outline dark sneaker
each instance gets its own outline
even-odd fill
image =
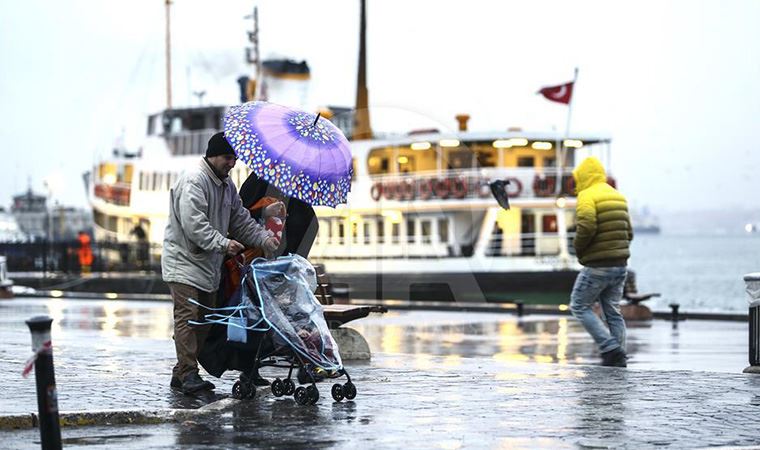
[[[612,350],[601,354],[602,358],[602,366],[621,367],[627,367],[627,357],[625,353],[619,346],[618,348]]]
[[[210,390],[216,387],[211,383],[203,380],[198,374],[194,372],[186,376],[183,380],[182,385],[182,389],[183,393],[188,394],[196,392],[202,390],[206,389]]]

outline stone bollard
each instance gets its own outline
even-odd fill
[[[32,336],[32,347],[35,354],[34,365],[38,406],[41,444],[43,450],[62,448],[57,399],[57,392],[55,383],[51,337],[50,333],[52,320],[49,316],[37,316],[26,321]]]
[[[749,309],[749,366],[742,371],[745,373],[760,373],[760,271],[754,273],[746,274],[743,278],[745,282],[745,288],[748,295]]]

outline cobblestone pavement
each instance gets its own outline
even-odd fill
[[[64,428],[63,435],[66,448],[199,448],[354,448],[367,445],[373,448],[680,448],[759,444],[757,426],[760,409],[760,377],[742,374],[679,370],[641,370],[634,362],[628,370],[568,363],[593,361],[593,352],[573,337],[578,330],[562,331],[561,319],[537,320],[548,325],[529,330],[514,344],[516,319],[504,316],[451,314],[442,316],[428,313],[425,327],[409,337],[406,322],[419,322],[414,315],[391,315],[384,319],[369,319],[364,326],[375,354],[371,363],[346,364],[360,393],[353,402],[333,403],[329,393],[330,383],[320,383],[321,400],[314,406],[300,407],[291,399],[262,396],[209,419],[164,425]],[[22,320],[37,314],[49,314],[56,319],[53,335],[60,410],[111,409],[147,409],[200,406],[203,400],[187,400],[168,389],[169,372],[174,357],[170,339],[170,309],[167,304],[17,300],[0,303],[0,380],[3,384],[0,414],[35,412],[34,380],[20,378],[21,366],[30,352],[29,334]],[[0,448],[39,448],[37,429],[0,433]],[[477,324],[497,323],[495,334],[466,332]],[[641,348],[632,361],[645,360],[644,368],[658,360]],[[235,377],[231,373],[218,383],[220,393],[227,393]],[[373,329],[386,319],[389,331],[375,335]],[[679,324],[678,336],[688,335],[689,323]],[[729,323],[723,341],[732,343],[733,332]],[[674,355],[673,342],[681,342],[671,336],[671,341],[662,343]],[[717,334],[724,323],[711,323]],[[735,352],[734,344],[727,345],[729,353]],[[544,360],[560,364],[536,364]]]

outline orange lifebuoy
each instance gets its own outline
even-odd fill
[[[430,179],[426,179],[420,181],[418,186],[419,198],[425,200],[427,200],[431,198],[433,194],[433,187],[432,183]]]
[[[377,182],[372,185],[370,193],[373,200],[378,201],[381,197],[383,193],[383,187],[382,183],[378,182]]]
[[[457,198],[455,199],[460,199],[464,198],[467,194],[468,189],[466,181],[460,178],[455,178],[450,182],[451,189],[450,189],[452,197]]]
[[[514,177],[510,177],[505,181],[509,181],[509,186],[515,186],[515,189],[511,190],[507,190],[507,195],[509,198],[513,198],[517,197],[521,194],[523,186],[520,180]]]
[[[414,199],[415,195],[415,188],[413,180],[405,180],[398,183],[398,198],[401,200],[410,200]]]
[[[556,178],[552,176],[542,178],[537,174],[534,179],[533,185],[533,189],[534,193],[537,197],[545,197],[553,195],[555,193],[556,183]]]
[[[384,198],[388,200],[392,200],[395,199],[396,195],[396,187],[395,183],[388,182],[383,184],[382,189]]]
[[[451,183],[449,179],[443,178],[445,179],[439,179],[434,182],[433,187],[433,191],[436,196],[442,199],[448,198],[450,193]]]

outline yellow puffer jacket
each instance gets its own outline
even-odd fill
[[[629,246],[633,233],[625,197],[606,182],[607,176],[601,163],[596,157],[588,157],[572,172],[576,185],[577,198],[576,215],[576,235],[573,243],[580,263],[585,266],[598,267],[625,266],[630,255]]]

